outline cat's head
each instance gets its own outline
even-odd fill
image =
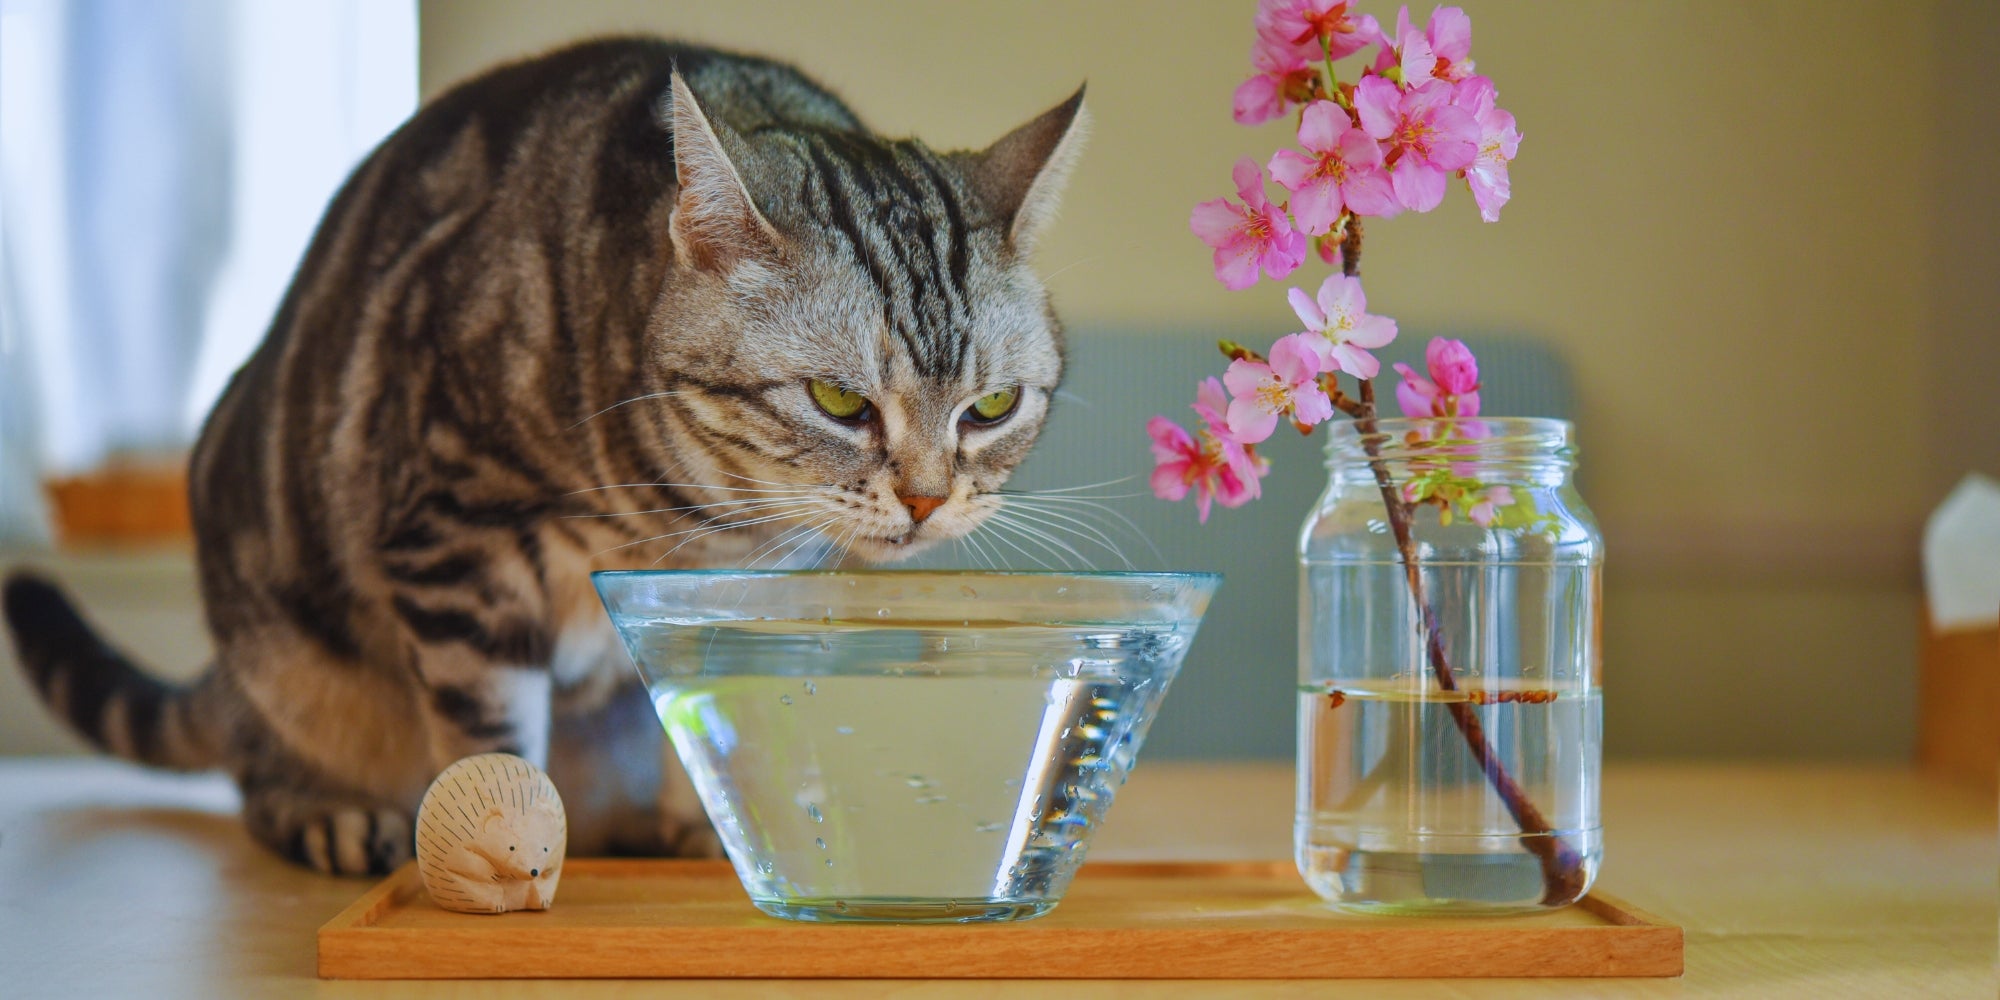
[[[1063,370],[1062,330],[1028,258],[1037,237],[1053,218],[1062,186],[1080,151],[1086,119],[1081,92],[981,151],[937,154],[915,140],[884,140],[856,130],[781,127],[735,131],[675,77],[670,117],[680,190],[670,227],[676,261],[658,308],[654,334],[666,391],[674,392],[662,414],[683,444],[677,479],[705,483],[706,514],[753,525],[739,530],[769,540],[773,560],[789,545],[821,540],[870,560],[893,560],[970,531],[998,506],[997,490],[1027,453],[1043,425]]]

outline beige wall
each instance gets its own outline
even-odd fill
[[[1925,473],[1925,340],[1931,321],[1934,167],[1943,150],[1938,109],[1937,4],[1469,2],[1479,67],[1493,76],[1526,135],[1504,223],[1483,225],[1461,190],[1439,212],[1375,225],[1366,267],[1371,303],[1418,329],[1514,329],[1554,339],[1575,365],[1583,388],[1594,502],[1608,519],[1639,530],[1669,523],[1908,532],[1935,497]],[[423,83],[428,93],[491,62],[581,35],[641,28],[790,58],[835,88],[878,130],[919,134],[939,147],[982,144],[1088,79],[1097,132],[1043,260],[1065,314],[1074,321],[1269,323],[1276,334],[1293,320],[1272,286],[1230,294],[1207,276],[1206,254],[1185,228],[1189,205],[1228,192],[1228,164],[1240,154],[1266,155],[1286,139],[1284,124],[1244,130],[1227,117],[1229,91],[1244,74],[1250,2],[725,2],[430,0],[423,6]]]
[[[1622,753],[1904,754],[1909,746],[1917,602],[1914,542],[1921,515],[1968,466],[2000,472],[1999,220],[1994,195],[2000,5],[1979,0],[1705,3],[1463,0],[1475,23],[1475,55],[1526,134],[1504,223],[1482,225],[1461,190],[1439,212],[1375,225],[1366,261],[1371,303],[1416,330],[1514,330],[1556,342],[1579,374],[1590,498],[1607,524],[1612,554],[1607,627],[1609,746]],[[428,94],[488,64],[584,35],[641,28],[789,58],[836,89],[878,130],[920,134],[939,147],[983,144],[1088,80],[1097,130],[1042,261],[1064,314],[1076,325],[1214,324],[1284,332],[1292,319],[1272,286],[1231,294],[1215,284],[1184,221],[1193,202],[1226,193],[1229,162],[1285,141],[1282,124],[1249,131],[1228,121],[1227,96],[1243,74],[1251,0],[1187,2],[636,0],[426,0],[422,9],[423,83]],[[53,736],[8,673],[0,750],[45,749]],[[138,647],[163,666],[199,663],[199,636],[147,626]],[[124,577],[85,577],[82,590],[103,589],[115,612]],[[129,630],[152,619],[94,612]]]
[[[1975,464],[2000,472],[1994,243],[1992,113],[2000,88],[1988,57],[2000,40],[1994,5],[1965,0],[1887,5],[1866,2],[1644,3],[1603,0],[1468,1],[1479,68],[1493,76],[1526,134],[1504,223],[1483,225],[1461,190],[1439,212],[1375,225],[1365,267],[1372,305],[1417,330],[1506,330],[1556,342],[1579,375],[1590,497],[1607,525],[1613,558],[1606,631],[1611,747],[1629,753],[1904,754],[1909,746],[1918,600],[1914,544],[1923,514],[1957,475]],[[1227,193],[1227,166],[1241,154],[1264,156],[1287,138],[1281,123],[1247,131],[1228,120],[1228,94],[1243,75],[1251,2],[713,2],[425,0],[421,75],[428,94],[492,62],[593,33],[641,29],[789,58],[836,89],[879,131],[920,134],[937,147],[981,145],[1088,79],[1096,134],[1041,263],[1072,324],[1268,324],[1275,336],[1292,322],[1279,294],[1221,290],[1184,222],[1193,202]]]

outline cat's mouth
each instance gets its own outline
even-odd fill
[[[883,536],[865,536],[848,542],[845,547],[852,553],[873,562],[898,562],[910,557],[943,537],[941,532],[926,531],[919,527],[902,533]]]

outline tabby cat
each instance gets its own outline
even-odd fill
[[[995,493],[1035,440],[1062,372],[1060,325],[1027,259],[1078,153],[1085,119],[1081,92],[979,152],[936,153],[919,142],[872,135],[836,97],[784,64],[655,39],[597,40],[491,71],[433,100],[362,163],[330,205],[268,334],[211,413],[192,458],[190,482],[202,595],[218,658],[198,682],[178,688],[148,676],[95,635],[56,588],[29,574],[8,581],[4,607],[20,659],[49,706],[104,750],[158,767],[230,770],[240,786],[250,834],[289,859],[327,873],[383,873],[410,855],[412,811],[433,775],[461,756],[504,749],[549,767],[571,810],[572,854],[713,851],[713,837],[588,584],[593,568],[743,565],[827,557],[891,560],[974,529],[1000,502]]]

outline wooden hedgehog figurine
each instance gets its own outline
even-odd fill
[[[511,754],[491,753],[462,758],[439,774],[423,797],[417,817],[416,854],[422,881],[434,901],[442,908],[458,912],[483,913],[548,909],[553,903],[565,854],[567,827],[563,804],[550,778],[532,763]]]

